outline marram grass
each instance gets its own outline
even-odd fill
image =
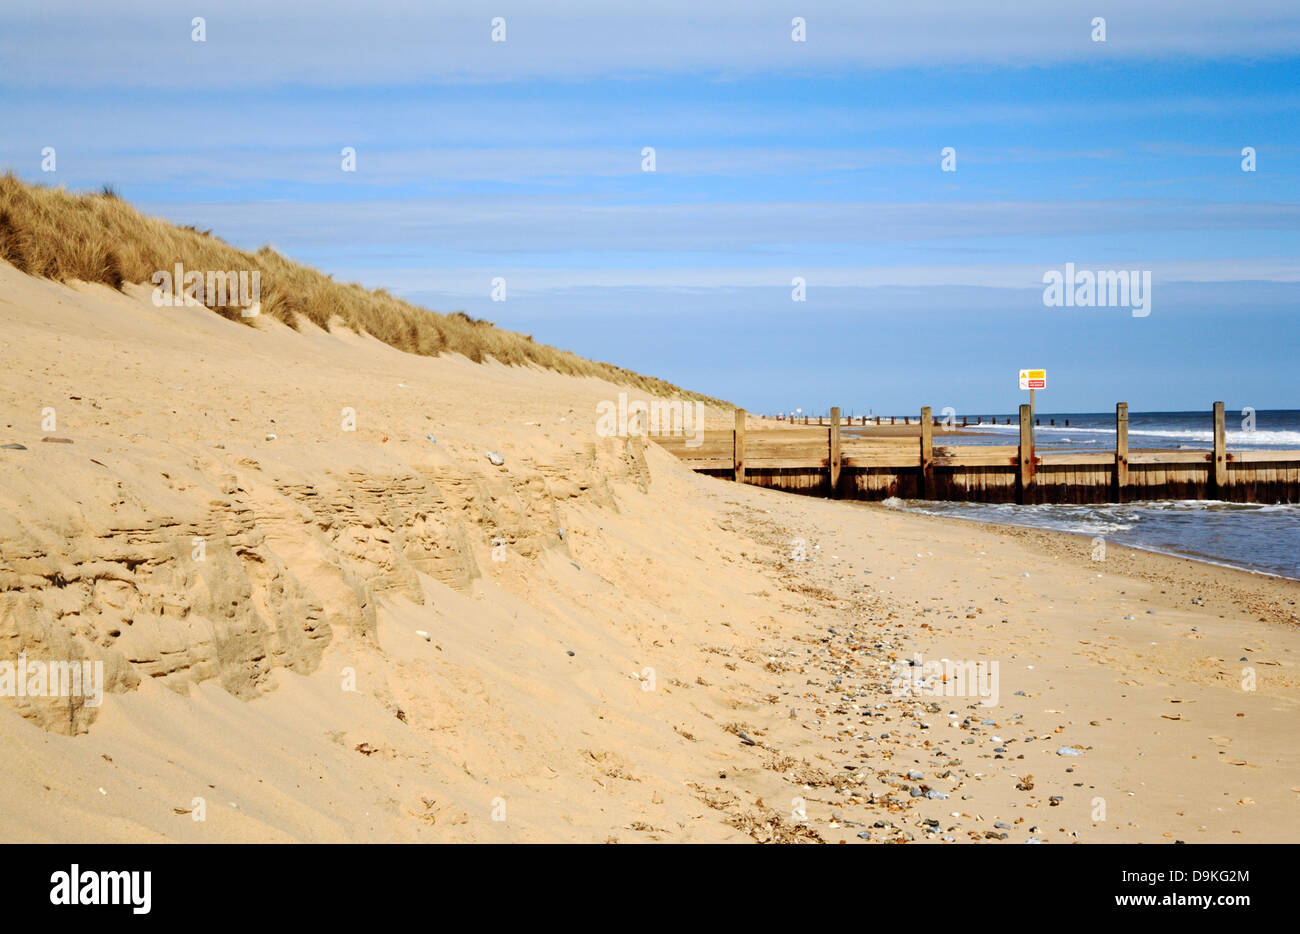
[[[309,324],[325,329],[339,325],[370,335],[403,351],[430,356],[456,352],[478,363],[490,358],[508,365],[532,365],[570,375],[599,378],[661,396],[676,396],[727,405],[660,380],[535,342],[531,336],[505,330],[457,311],[446,315],[419,307],[380,289],[336,282],[332,277],[284,257],[268,245],[253,253],[239,250],[207,232],[142,215],[105,186],[101,192],[79,193],[25,183],[10,173],[0,177],[0,257],[28,275],[62,281],[77,280],[104,284],[119,291],[125,283],[149,283],[156,270],[171,270],[178,263],[191,270],[244,270],[261,272],[261,312],[297,329]],[[209,305],[213,312],[244,323],[238,308]]]

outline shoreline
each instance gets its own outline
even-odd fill
[[[1138,579],[1148,579],[1152,574],[1185,587],[1206,586],[1219,590],[1228,589],[1243,601],[1257,595],[1260,583],[1276,588],[1276,598],[1280,603],[1273,623],[1295,626],[1300,613],[1300,579],[1184,555],[1164,552],[1125,543],[1107,541],[1107,559],[1102,562],[1091,562],[1089,547],[1072,548],[1068,542],[1075,540],[1091,541],[1086,533],[999,523],[948,515],[935,515],[904,509],[892,509],[877,503],[865,503],[859,505],[905,514],[929,521],[956,522],[978,527],[989,533],[1048,546],[1044,550],[1063,558],[1077,558],[1083,564]],[[1207,580],[1211,570],[1229,573],[1226,580]],[[1287,605],[1288,596],[1293,602]]]
[[[1238,572],[1261,578],[1300,584],[1300,578],[1205,557],[1184,554],[1126,542],[1119,542],[1108,538],[1105,543],[1108,550],[1122,548],[1140,552]],[[908,506],[896,507],[885,506],[883,501],[859,501],[847,500],[866,506],[883,508],[929,518],[946,519],[985,526],[991,529],[1012,529],[1039,532],[1052,535],[1067,535],[1091,541],[1092,536],[1087,533],[1064,529],[1052,529],[1024,524],[995,522],[984,519],[953,514],[941,515]],[[1121,504],[1103,504],[1110,505],[1142,506],[1142,502]],[[1192,501],[1214,503],[1219,501]]]

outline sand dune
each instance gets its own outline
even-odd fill
[[[108,692],[99,708],[63,698],[0,698],[0,736],[12,764],[0,809],[0,832],[7,841],[850,841],[1149,841],[1295,840],[1300,793],[1293,725],[1298,703],[1296,584],[1116,548],[1094,563],[1086,541],[796,497],[696,476],[651,443],[596,436],[596,406],[625,388],[543,370],[406,354],[367,336],[261,320],[251,328],[200,309],[153,307],[147,289],[37,281],[0,262],[2,443],[24,446],[0,450],[0,656],[103,660]],[[914,655],[999,662],[999,702],[962,697],[907,698],[889,690]],[[729,426],[731,411],[714,410],[710,427]]]

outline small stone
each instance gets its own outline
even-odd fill
[[[1073,747],[1067,746],[1062,746],[1055,752],[1059,756],[1078,756],[1082,754],[1081,751]]]
[[[495,466],[500,466],[504,464],[504,457],[500,454],[494,451],[488,451],[484,453],[491,464]]]
[[[575,656],[575,652],[571,650],[568,650],[567,653],[568,656],[573,657]]]

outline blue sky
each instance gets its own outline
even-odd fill
[[[96,6],[51,1],[0,16],[0,163],[28,180],[80,188],[110,183],[145,211],[206,228],[245,248],[265,243],[347,281],[384,286],[435,310],[463,310],[560,346],[671,380],[760,411],[844,409],[901,413],[951,405],[959,412],[1014,411],[1018,367],[1047,367],[1050,381],[1039,411],[1109,410],[1121,398],[1140,410],[1300,406],[1300,7],[1259,0],[1231,4],[916,3],[888,12],[842,3],[665,3],[624,12],[593,0],[572,0],[546,12],[518,2],[414,10],[407,2],[203,3],[191,13],[159,0]],[[1064,267],[1152,271],[1152,313],[1136,319],[1127,308],[1045,308],[1041,276]],[[340,171],[342,147],[357,149],[357,172]],[[206,17],[206,42],[191,41],[191,16]],[[1091,41],[1093,16],[1106,16],[1107,42]],[[506,17],[507,41],[491,42],[492,17]],[[790,41],[792,17],[805,17],[807,42]],[[56,147],[57,171],[40,170],[44,146]],[[806,302],[790,301],[793,277],[806,280]],[[956,172],[941,171],[942,148],[956,149]],[[1244,146],[1256,149],[1257,171],[1241,171]],[[644,146],[655,147],[656,172],[641,171]],[[491,281],[506,279],[507,301],[491,301]]]

